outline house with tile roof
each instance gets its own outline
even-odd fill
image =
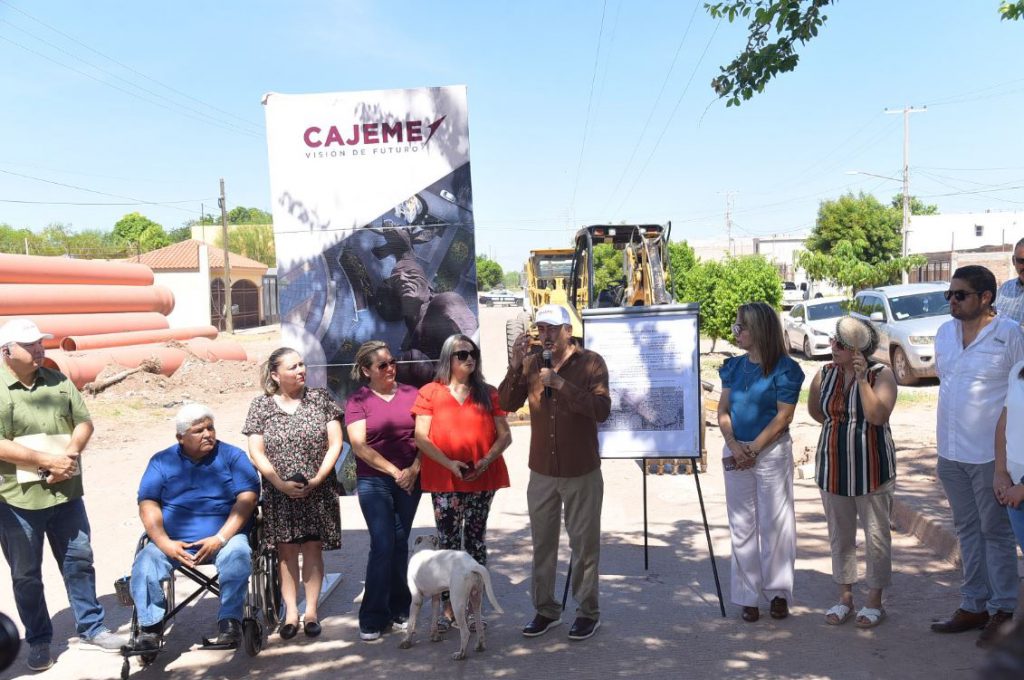
[[[149,266],[153,270],[156,283],[169,287],[174,293],[176,302],[174,310],[168,317],[171,328],[210,324],[224,330],[224,255],[222,249],[213,248],[203,241],[189,239],[163,248],[144,253],[129,259]],[[269,268],[262,263],[236,253],[227,253],[230,267],[233,321],[235,330],[261,325],[262,320],[262,291],[263,277]]]

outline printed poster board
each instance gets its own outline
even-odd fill
[[[399,363],[399,381],[418,386],[430,380],[444,339],[455,332],[478,338],[474,229],[470,168],[466,87],[458,86],[398,90],[291,95],[272,93],[264,96],[283,344],[301,351],[308,366],[308,384],[328,387],[340,402],[358,385],[348,377],[356,350],[365,340],[376,339],[387,341]]]
[[[701,401],[699,365],[699,306],[694,303],[637,307],[588,309],[583,311],[585,346],[603,356],[609,370],[609,385],[612,403],[610,417],[597,428],[601,455],[606,458],[700,458]]]

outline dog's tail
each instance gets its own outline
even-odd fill
[[[498,613],[504,613],[502,608],[496,600],[493,592],[493,588],[488,570],[484,566],[477,564],[472,570],[481,577],[487,597],[493,609]]]

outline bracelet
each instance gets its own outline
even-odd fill
[[[227,539],[225,539],[218,531],[218,533],[214,535],[219,539],[222,545],[222,547],[227,544]]]

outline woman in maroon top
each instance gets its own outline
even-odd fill
[[[385,342],[369,340],[357,350],[351,377],[368,383],[350,395],[345,407],[345,421],[350,442],[356,455],[358,501],[369,531],[371,544],[368,558],[364,594],[359,613],[360,639],[370,641],[379,638],[382,632],[394,626],[405,626],[412,600],[407,584],[408,538],[421,494],[418,478],[420,467],[419,455],[414,438],[414,420],[411,410],[417,397],[416,388],[396,382],[396,362]]]
[[[442,549],[464,550],[480,564],[486,566],[487,552],[484,537],[490,506],[497,489],[509,487],[509,477],[502,453],[511,444],[511,435],[505,413],[498,405],[497,391],[485,382],[479,366],[479,349],[467,335],[453,335],[446,340],[441,351],[435,380],[422,387],[413,409],[416,416],[415,439],[424,456],[422,474],[423,489],[432,493],[435,520]],[[450,624],[453,614],[450,602],[444,597],[446,623]]]

